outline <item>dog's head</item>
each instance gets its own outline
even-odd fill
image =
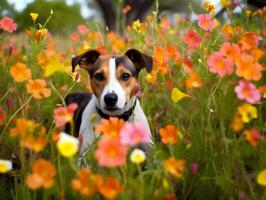
[[[146,55],[135,49],[129,49],[124,55],[118,56],[102,55],[96,50],[90,50],[86,52],[81,55],[77,56],[72,59],[72,70],[74,71],[76,66],[78,65],[82,68],[88,71],[90,78],[90,82],[92,90],[94,94],[98,99],[98,105],[102,112],[110,116],[114,116],[119,115],[126,111],[130,106],[132,99],[134,96],[136,91],[135,88],[137,84],[137,78],[139,73],[141,69],[145,68],[149,73],[152,69],[153,62],[151,57]]]

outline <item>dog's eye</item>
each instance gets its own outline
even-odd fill
[[[125,81],[129,80],[130,76],[130,74],[128,73],[123,73],[120,77],[121,80]]]
[[[98,81],[103,81],[105,77],[104,76],[102,73],[96,73],[94,76],[94,78]]]

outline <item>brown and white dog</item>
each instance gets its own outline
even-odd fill
[[[80,154],[85,153],[89,146],[94,140],[96,137],[93,130],[93,125],[91,121],[91,116],[97,115],[101,116],[97,119],[103,118],[116,117],[132,122],[140,122],[144,124],[149,131],[150,129],[147,119],[136,96],[136,91],[135,89],[137,82],[138,75],[141,69],[145,68],[149,73],[152,69],[152,58],[135,49],[130,49],[123,55],[118,56],[106,55],[102,55],[96,50],[90,50],[72,59],[72,70],[75,71],[75,67],[78,65],[89,73],[90,77],[90,82],[93,93],[72,93],[68,95],[65,100],[67,104],[74,103],[74,102],[78,104],[78,108],[75,113],[74,118],[74,125],[75,135],[79,137],[81,141]]]

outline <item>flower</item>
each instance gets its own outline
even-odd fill
[[[238,107],[238,111],[241,116],[244,123],[249,123],[252,119],[256,119],[257,117],[257,111],[256,107],[251,105],[247,103],[244,104]]]
[[[16,127],[11,129],[10,132],[10,136],[14,137],[17,136],[21,137],[22,138],[30,134],[32,135],[33,134],[35,129],[38,125],[33,122],[33,121],[23,118],[20,118],[16,119]]]
[[[237,59],[236,64],[236,72],[237,76],[245,78],[246,80],[250,80],[259,81],[262,76],[262,72],[261,74],[262,68],[262,66],[258,63],[254,63],[254,59],[252,56],[245,54],[243,54]]]
[[[51,89],[47,88],[46,87],[47,83],[44,80],[40,79],[36,79],[34,80],[29,80],[29,81],[26,87],[27,87],[27,92],[31,94],[32,94],[33,97],[37,99],[40,99],[49,97],[51,94]]]
[[[256,178],[258,184],[265,186],[266,186],[266,169],[265,169],[260,172],[259,173],[257,176],[257,180]]]
[[[174,103],[176,103],[182,99],[186,97],[190,97],[190,96],[180,91],[178,88],[175,87],[172,89],[171,98]]]
[[[221,77],[223,77],[227,74],[230,75],[232,74],[234,70],[233,63],[230,59],[224,58],[222,53],[218,52],[215,52],[209,56],[207,62],[207,64],[209,68],[210,72],[217,74]]]
[[[259,87],[258,89],[260,93],[261,93],[263,98],[266,98],[266,85]]]
[[[79,192],[83,195],[87,197],[92,196],[97,191],[97,187],[98,185],[102,185],[103,179],[101,176],[92,174],[91,170],[87,168],[81,168],[77,173],[75,178],[71,181],[71,185],[72,189]]]
[[[142,124],[144,123],[139,123],[135,122],[137,123],[126,123],[124,127],[121,130],[120,135],[120,139],[122,144],[132,146],[145,143],[150,143],[151,141],[150,137],[150,133],[148,129]]]
[[[37,153],[38,153],[43,150],[48,141],[47,140],[45,137],[45,135],[46,129],[43,127],[41,127],[39,132],[40,132],[38,136],[34,136],[30,134],[23,138],[21,138],[20,145],[27,148],[32,150]]]
[[[6,17],[3,17],[0,21],[0,29],[2,28],[4,30],[10,33],[11,33],[17,29],[17,24],[12,21],[14,20],[10,18],[5,16]]]
[[[243,134],[244,134],[246,139],[251,145],[256,146],[257,144],[262,138],[261,134],[259,130],[255,128],[251,128],[253,129],[245,130]]]
[[[115,137],[119,136],[121,130],[124,126],[124,121],[121,119],[113,117],[110,117],[109,120],[105,119],[101,119],[100,123],[95,127],[96,132],[101,133],[105,135],[106,135],[110,136]]]
[[[9,160],[0,160],[0,173],[5,173],[11,170],[12,170],[12,162]]]
[[[57,143],[57,148],[61,154],[62,155],[65,157],[70,158],[68,157],[73,157],[78,151],[79,144],[79,140],[78,139],[63,132],[61,132],[59,136],[59,139]]]
[[[241,80],[237,86],[235,87],[235,91],[239,99],[243,99],[252,104],[256,103],[261,99],[261,95],[259,91],[257,90],[255,85],[245,80]]]
[[[31,70],[23,63],[17,62],[19,63],[17,63],[10,68],[10,73],[13,78],[16,82],[20,82],[18,83],[24,82],[30,79],[31,77]]]
[[[189,48],[193,49],[197,49],[199,46],[201,42],[201,39],[199,35],[195,30],[191,29],[184,35],[183,41],[184,39],[185,45],[186,43],[189,47]]]
[[[201,77],[197,75],[194,71],[192,71],[189,73],[189,77],[186,81],[186,87],[189,89],[197,88],[201,88],[202,86],[202,81]]]
[[[130,160],[134,163],[139,164],[145,161],[146,157],[145,153],[141,150],[139,149],[135,149],[131,152],[130,156]]]
[[[61,127],[65,126],[66,124],[67,123],[72,121],[73,119],[74,113],[78,106],[76,103],[72,103],[65,107],[60,107],[55,109],[54,112],[54,118],[56,126]]]
[[[89,30],[88,29],[84,24],[82,24],[78,26],[78,32],[83,35],[87,33],[88,33]]]
[[[198,15],[198,23],[199,27],[206,31],[212,31],[213,28],[214,30],[214,21],[212,20],[212,16],[209,14],[202,14]]]
[[[98,147],[95,153],[95,156],[100,166],[109,167],[115,167],[123,165],[126,163],[126,158],[128,149],[125,145],[121,144],[119,139],[111,137],[105,136],[101,138],[101,139],[98,143]]]
[[[167,73],[169,70],[169,63],[168,65],[169,59],[169,55],[167,50],[160,46],[156,46],[153,53],[153,58],[154,64],[158,70],[161,74],[167,74]]]
[[[196,175],[198,172],[199,167],[198,163],[192,163],[191,165],[191,169],[190,170],[192,175]]]
[[[173,125],[167,125],[166,127],[162,128],[160,128],[159,133],[160,131],[161,140],[163,144],[175,144],[179,141],[181,133],[180,134],[180,130]]]
[[[177,178],[183,177],[182,176],[182,174],[185,167],[185,161],[183,160],[177,160],[173,157],[171,157],[165,161],[164,162],[163,164],[164,166],[165,171],[169,173]]]
[[[108,177],[108,178],[104,183],[104,184],[99,187],[99,191],[106,199],[111,200],[116,198],[119,193],[123,191],[123,187],[119,181],[112,177]]]
[[[38,188],[43,188],[47,189],[52,187],[54,183],[54,178],[56,174],[56,169],[53,164],[49,161],[42,159],[40,159],[35,161],[32,167],[32,173],[27,176],[26,183],[29,188],[33,190],[40,189]]]
[[[34,23],[35,23],[35,22],[39,15],[38,13],[30,13],[30,15]]]
[[[244,121],[243,123],[242,117],[239,112],[236,112],[234,115],[233,119],[230,125],[230,127],[233,131],[238,132],[241,130],[242,130],[242,129],[244,125]]]
[[[6,113],[3,109],[1,105],[0,107],[0,126],[3,125],[5,117],[6,117]]]
[[[204,10],[208,12],[213,16],[215,13],[215,6],[209,1],[205,1],[203,4],[203,6]]]
[[[224,56],[225,56],[234,61],[236,61],[240,55],[240,49],[238,45],[236,44],[231,44],[228,42],[224,42],[221,47],[220,50],[220,51],[223,55]]]
[[[132,29],[134,30],[138,33],[140,33],[144,31],[145,29],[145,25],[142,23],[141,23],[139,19],[135,21],[132,23]]]

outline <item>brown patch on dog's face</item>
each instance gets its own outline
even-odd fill
[[[109,80],[109,62],[110,56],[100,56],[98,60],[93,67],[94,68],[92,72],[90,72],[90,81],[91,87],[93,92],[97,98],[101,98],[100,97],[105,87]]]
[[[130,100],[133,95],[134,97],[136,90],[135,92],[135,87],[137,83],[137,81],[136,76],[133,75],[130,70],[129,70],[125,67],[123,65],[119,65],[116,71],[116,77],[118,81],[124,89],[124,90],[126,94],[126,101],[128,101]]]

